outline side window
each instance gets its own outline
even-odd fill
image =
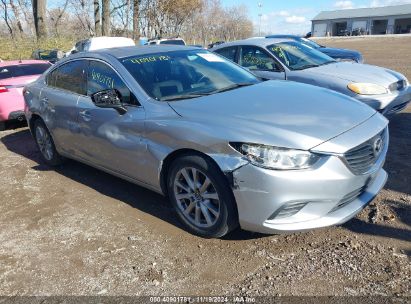
[[[55,87],[56,80],[56,76],[58,71],[58,69],[53,70],[50,74],[49,72],[46,77],[46,81],[47,85],[51,87]]]
[[[257,47],[251,46],[244,46],[241,47],[239,64],[244,67],[248,68],[250,70],[255,70],[276,71],[281,71],[277,64],[275,60],[263,50]]]
[[[215,52],[232,61],[235,62],[236,60],[237,47],[226,47],[228,48],[224,48],[216,50]]]
[[[137,101],[132,94],[128,88],[115,71],[111,67],[106,64],[99,61],[90,61],[89,65],[87,81],[87,95],[90,96],[95,93],[104,90],[111,89],[115,89],[119,91],[122,97],[122,101],[124,104],[135,105],[139,105]]]
[[[82,60],[78,60],[69,62],[59,67],[50,74],[48,75],[46,80],[48,85],[82,95],[86,95],[86,77],[85,73],[86,69],[86,61]]]

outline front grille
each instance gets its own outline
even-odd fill
[[[387,128],[372,138],[360,145],[350,150],[343,155],[348,166],[354,174],[363,174],[370,170],[377,161],[384,149],[387,143]],[[378,150],[376,147],[376,143],[379,138],[382,140],[381,145]]]
[[[368,185],[364,185],[364,186],[349,193],[342,199],[338,202],[338,203],[330,212],[330,213],[344,207],[352,202],[357,198],[363,193],[367,186]]]
[[[389,90],[392,92],[399,91],[405,88],[406,86],[407,85],[405,80],[400,80],[400,81],[392,83],[389,87]]]

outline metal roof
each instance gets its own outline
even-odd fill
[[[223,48],[231,46],[238,46],[242,45],[249,46],[256,46],[265,47],[275,43],[289,42],[293,42],[293,40],[292,39],[280,38],[253,38],[251,39],[246,39],[229,42],[222,44],[220,44],[212,48],[211,51],[217,50]]]
[[[311,20],[313,21],[321,20],[344,19],[356,18],[369,17],[378,17],[400,15],[406,15],[411,14],[411,4],[405,4],[403,5],[390,6],[380,7],[362,8],[356,9],[349,9],[330,11],[324,11],[319,13],[316,17]]]
[[[163,53],[175,51],[186,50],[199,50],[198,47],[174,45],[149,45],[145,46],[133,46],[110,48],[102,49],[85,52],[80,52],[69,56],[66,58],[76,58],[87,57],[94,54],[107,54],[119,59],[132,56],[148,55],[158,53]]]

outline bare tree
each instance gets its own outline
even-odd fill
[[[89,36],[93,36],[95,33],[94,21],[92,19],[92,14],[89,14],[92,12],[93,0],[70,0],[73,7],[73,12],[71,16],[68,16],[69,23],[65,25],[71,30],[75,32],[70,32],[70,36],[75,36],[79,38],[83,38]],[[74,15],[77,20],[76,24],[72,24],[74,20],[73,21],[71,17]]]
[[[140,1],[138,0],[133,0],[133,38],[135,41],[139,39],[140,37],[139,17],[139,9]]]
[[[29,34],[33,35],[35,31],[34,30],[34,24],[32,10],[31,0],[16,0],[18,1],[18,5],[24,17],[25,24]]]
[[[9,0],[10,4],[11,7],[15,18],[17,27],[20,33],[20,35],[23,35],[24,33],[22,24],[20,18],[20,12],[18,8],[15,4],[13,0]]]
[[[110,28],[111,24],[110,19],[110,0],[102,0],[102,35],[105,36],[109,36],[110,34]]]
[[[99,0],[95,0],[93,1],[94,15],[94,20],[95,36],[101,36],[102,31],[101,24],[101,17],[100,2]]]
[[[2,16],[4,20],[9,31],[11,37],[14,38],[14,32],[10,22],[8,9],[8,5],[6,1],[7,0],[1,0],[2,7],[3,11],[3,15]]]
[[[46,15],[46,0],[32,0],[33,2],[33,10],[34,22],[36,30],[36,33],[37,39],[42,39],[47,37],[46,20],[45,21]]]
[[[65,13],[66,10],[68,5],[69,0],[65,0],[63,7],[61,9],[60,7],[52,10],[53,11],[49,11],[50,20],[52,21],[52,25],[55,32],[55,34],[58,38],[60,36],[59,31],[59,26],[62,18]]]

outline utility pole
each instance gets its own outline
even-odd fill
[[[259,36],[261,36],[261,30],[262,14],[262,7],[263,5],[260,1],[258,4],[259,12],[258,17],[259,15]]]

